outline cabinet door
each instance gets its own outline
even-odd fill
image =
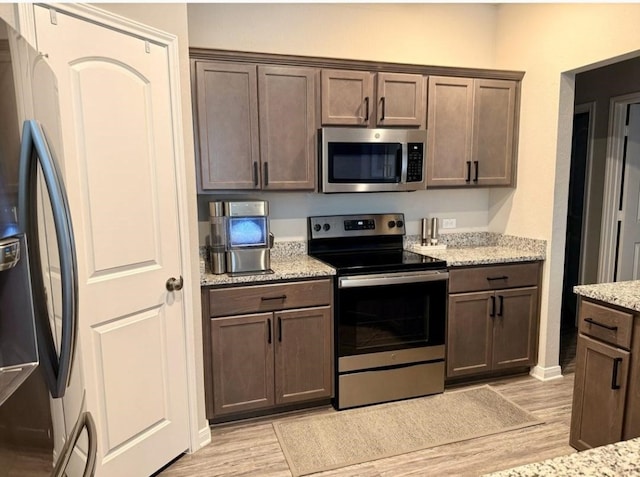
[[[260,136],[260,148],[262,167],[262,189],[281,190],[301,189],[311,190],[315,189],[315,152],[317,148],[315,144],[316,126],[315,120],[316,80],[317,70],[309,68],[269,67],[258,66],[258,77]]]
[[[424,77],[420,75],[392,73],[377,73],[377,96],[376,117],[378,126],[425,126],[425,112]]]
[[[258,170],[259,164],[257,81],[256,65],[221,63],[206,61],[196,61],[195,66],[195,104],[197,123],[195,128],[198,133],[201,186],[203,190],[230,189],[259,189],[260,185]]]
[[[474,166],[478,168],[473,174],[478,176],[477,184],[487,186],[512,185],[512,165],[514,161],[514,133],[516,86],[516,81],[476,79],[474,86],[474,118],[472,156],[475,161]]]
[[[77,347],[70,387],[66,391],[63,407],[67,425],[75,423],[83,403],[94,418],[99,434],[96,461],[96,476],[151,475],[190,447],[190,430],[186,338],[184,301],[186,292],[168,292],[165,287],[166,278],[179,275],[185,264],[180,256],[182,183],[177,167],[182,163],[174,142],[181,116],[175,109],[180,94],[174,82],[177,66],[171,59],[172,42],[130,25],[127,33],[109,26],[111,15],[97,16],[84,9],[65,14],[62,4],[53,23],[49,6],[32,6],[40,55],[28,68],[32,69],[39,117],[42,112],[46,121],[58,114],[60,124],[44,122],[45,130],[64,151],[64,165],[61,169],[69,204],[68,212],[75,233],[78,309]],[[57,102],[44,102],[46,77],[57,78]],[[84,437],[71,458],[72,468],[82,464],[88,448]],[[52,274],[47,280],[60,289],[59,260],[50,261]],[[45,55],[53,76],[40,64]],[[51,315],[57,328],[60,315]],[[126,245],[114,238],[126,236]]]
[[[478,292],[449,295],[449,303],[447,333],[447,353],[446,362],[448,378],[484,372],[491,370],[493,318],[489,315],[493,314],[493,292]]]
[[[577,449],[582,450],[616,442],[622,440],[622,433],[625,401],[630,354],[626,351],[602,343],[580,334],[578,338],[574,389],[570,436],[570,444]]]
[[[211,331],[211,352],[214,410],[216,416],[268,407],[274,404],[273,334],[272,313],[263,313],[224,318],[210,319]]]
[[[466,78],[440,77],[431,76],[428,80],[428,118],[427,125],[428,135],[427,158],[427,187],[450,186],[462,186],[472,184],[472,160],[471,156],[472,136],[473,104],[473,79]]]
[[[493,352],[492,369],[496,370],[521,366],[534,366],[537,355],[537,348],[538,287],[527,287],[518,289],[500,290],[495,292],[496,307],[493,322]]]
[[[332,386],[332,327],[331,310],[329,306],[298,310],[292,310],[275,313],[276,326],[275,330],[276,340],[275,371],[276,377],[276,402],[280,404],[322,398],[331,396]]]
[[[322,125],[368,126],[373,115],[374,104],[372,74],[364,71],[334,70],[321,70],[321,109]]]

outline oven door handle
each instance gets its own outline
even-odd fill
[[[421,271],[417,272],[412,272],[363,275],[340,277],[338,281],[338,288],[342,289],[347,288],[378,286],[425,282],[440,281],[446,280],[450,277],[448,271]]]

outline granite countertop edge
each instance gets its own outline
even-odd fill
[[[582,285],[578,285],[573,288],[574,293],[580,296],[597,300],[610,304],[615,305],[635,311],[640,312],[640,280],[633,280],[629,281],[623,281],[617,282]]]
[[[232,276],[228,274],[217,275],[206,272],[201,274],[201,286],[231,285],[236,284],[247,284],[269,282],[283,280],[301,279],[330,277],[336,274],[335,269],[305,254],[299,254],[288,257],[275,257],[271,259],[271,268],[274,273],[260,274],[251,274]]]
[[[531,261],[541,261],[546,259],[546,241],[487,232],[480,233],[463,233],[441,234],[439,243],[446,245],[446,249],[431,249],[419,246],[420,236],[408,236],[405,242],[406,248],[415,252],[445,260],[448,267],[457,267]]]
[[[533,477],[544,476],[565,477],[584,476],[613,477],[625,475],[640,475],[640,438],[629,440],[566,455],[487,474],[483,477]]]

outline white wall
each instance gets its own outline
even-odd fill
[[[510,191],[492,190],[490,197],[490,230],[512,234],[542,238],[548,241],[547,258],[544,271],[541,322],[540,367],[549,369],[558,363],[560,315],[571,141],[574,73],[588,66],[610,61],[615,57],[638,53],[640,49],[640,37],[637,33],[637,26],[640,21],[640,4],[504,4],[498,8],[496,47],[496,67],[523,70],[527,72],[523,80],[519,148],[518,188]]]
[[[274,53],[435,65],[442,66],[492,67],[494,63],[494,44],[496,7],[491,5],[419,4],[294,4],[204,4],[194,3],[188,5],[189,33],[190,46]]]
[[[10,3],[2,3],[0,6],[0,17],[4,20],[11,26],[15,29],[17,29],[15,13],[15,5]]]

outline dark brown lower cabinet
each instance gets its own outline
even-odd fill
[[[640,330],[640,321],[636,312],[581,297],[579,303],[579,333],[577,347],[575,379],[570,434],[570,445],[579,450],[592,448],[640,436],[640,342],[638,338]]]
[[[254,410],[273,405],[275,401],[274,388],[274,370],[273,359],[274,353],[272,325],[272,313],[257,314],[211,319],[211,330],[213,391],[213,411],[215,415]]]
[[[538,327],[539,319],[539,293],[541,262],[536,261],[462,267],[455,267],[450,270],[447,329],[446,377],[450,382],[505,372],[535,365],[537,360]]]
[[[332,380],[331,355],[331,314],[329,305],[301,310],[287,310],[275,313],[264,313],[211,319],[211,326],[213,394],[213,411],[216,416],[249,411],[271,407],[277,405],[331,397]]]
[[[454,294],[449,295],[448,329],[447,338],[447,378],[471,375],[518,367],[534,365],[537,356],[538,290],[537,286],[511,289]]]
[[[275,358],[275,388],[276,404],[282,404],[319,399],[331,396],[332,382],[331,312],[329,306],[299,310],[288,310],[276,313],[274,325],[278,328],[277,335]]]
[[[585,336],[579,336],[577,348],[575,381],[570,441],[573,446],[581,450],[621,441],[622,436],[629,364],[629,352],[597,341]]]
[[[333,340],[331,283],[328,279],[296,283],[240,287],[212,290],[204,293],[203,309],[207,318],[204,322],[209,331],[205,339],[205,375],[207,403],[207,418],[213,419],[267,410],[294,404],[331,398],[333,389]],[[235,310],[255,310],[255,313],[223,315],[219,312],[231,313]],[[302,306],[301,308],[279,309],[289,306]],[[327,305],[310,306],[315,303]]]

